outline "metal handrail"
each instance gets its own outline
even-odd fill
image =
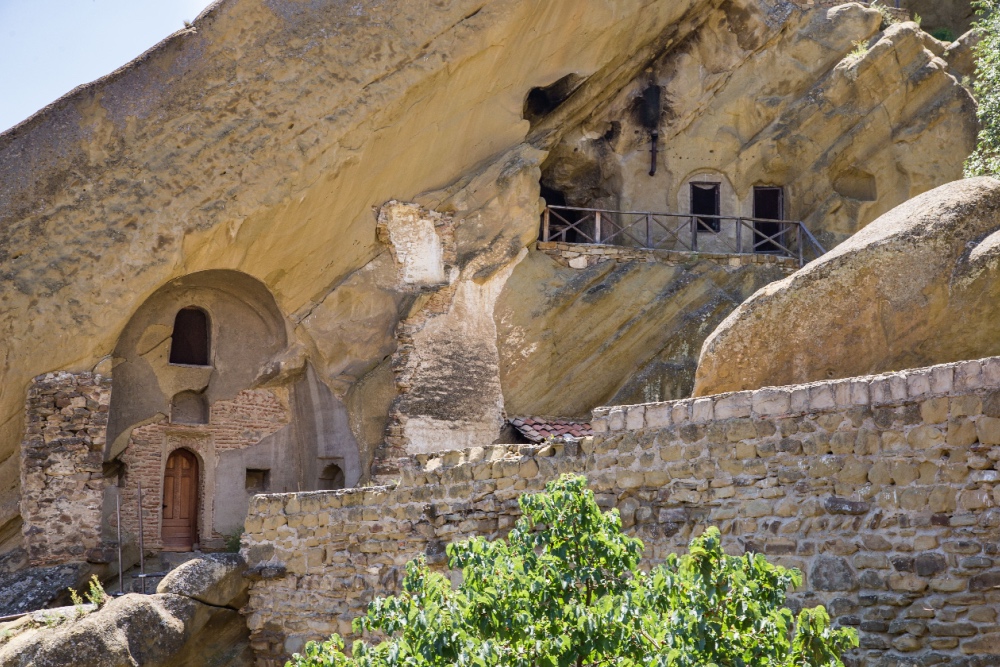
[[[550,205],[544,209],[542,224],[542,241],[558,241],[574,243],[615,245],[648,249],[663,249],[699,252],[699,234],[712,233],[728,254],[771,254],[797,259],[800,267],[807,261],[826,253],[825,249],[802,222],[735,216],[726,216],[637,211],[616,211],[604,209]],[[723,233],[724,225],[734,227],[734,242]],[[744,230],[749,231],[749,253],[744,248]],[[584,241],[568,240],[571,231]],[[757,225],[766,225],[778,227],[762,228]]]

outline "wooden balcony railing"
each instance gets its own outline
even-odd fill
[[[797,259],[800,266],[827,252],[801,222],[724,216],[644,212],[630,212],[562,206],[547,206],[543,215],[541,240],[571,243],[617,245],[637,248],[737,254],[772,254]]]

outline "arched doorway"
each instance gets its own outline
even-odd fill
[[[192,551],[197,540],[198,489],[199,485],[198,460],[193,453],[185,449],[177,449],[169,455],[164,473],[161,535],[164,551]]]

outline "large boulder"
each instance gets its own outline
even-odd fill
[[[762,288],[732,313],[704,342],[696,375],[695,396],[861,375],[1000,354],[1000,281],[997,274],[1000,251],[1000,180],[984,177],[947,183],[886,213],[839,247],[785,279]]]
[[[73,608],[42,611],[7,627],[0,626],[0,634],[14,635],[9,641],[0,644],[0,667],[84,665],[89,667],[184,666],[240,667],[252,664],[248,627],[237,609],[246,603],[248,582],[244,578],[245,562],[239,554],[212,554],[188,561],[169,573],[159,585],[155,595],[130,594],[110,601],[102,608],[78,619]]]
[[[157,587],[157,594],[173,594],[182,595],[212,606],[225,606],[237,609],[245,604],[247,596],[248,580],[244,578],[246,563],[239,554],[210,554],[185,562],[167,574]]]
[[[85,583],[92,571],[87,563],[69,563],[62,565],[26,568],[6,574],[0,574],[0,616],[13,615],[41,609],[63,599],[68,602],[68,588],[73,587],[79,588],[85,587]]]
[[[52,628],[44,626],[22,632],[0,647],[0,667],[64,667],[68,665],[85,665],[89,667],[181,667],[192,666],[234,667],[252,664],[244,621],[236,610],[225,608],[216,608],[179,595],[144,595],[130,594],[109,602],[105,607],[80,619],[69,619]]]

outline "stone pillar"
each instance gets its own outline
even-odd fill
[[[36,377],[29,387],[26,403],[26,430],[21,450],[21,511],[25,543],[31,565],[36,566],[88,561],[106,562],[101,536],[102,504],[105,483],[102,468],[112,379],[91,373],[55,372]]]

